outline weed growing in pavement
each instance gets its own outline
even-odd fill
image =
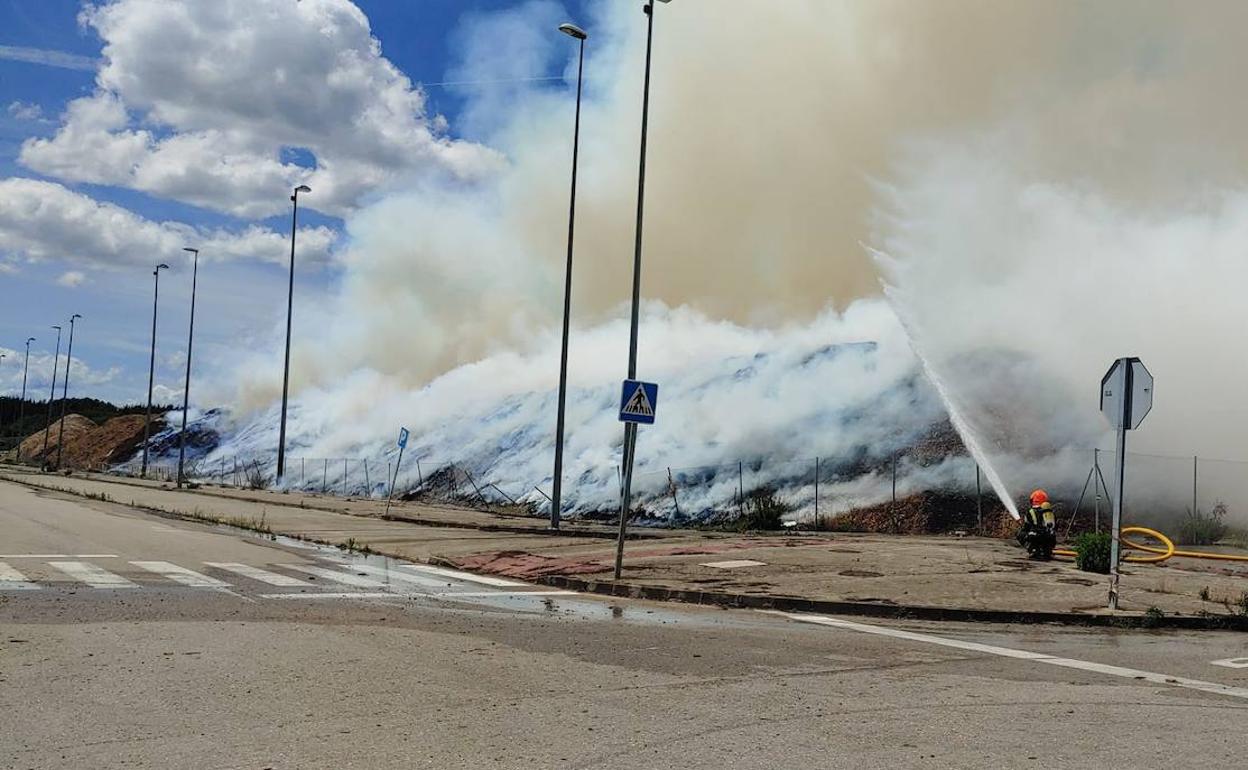
[[[1199,598],[1203,601],[1207,602],[1210,601],[1210,590],[1207,586],[1202,588],[1199,592]]]
[[[1080,570],[1103,574],[1108,574],[1110,570],[1110,562],[1112,539],[1109,533],[1083,533],[1076,538],[1074,545],[1076,565]]]
[[[1155,606],[1149,606],[1145,612],[1142,619],[1141,626],[1145,628],[1154,628],[1160,626],[1164,620],[1164,612],[1159,608]]]

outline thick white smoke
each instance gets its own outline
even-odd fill
[[[784,353],[801,336],[880,341],[882,357],[898,327],[857,310],[836,323],[865,325],[829,333],[830,307],[879,291],[869,247],[882,251],[893,301],[1003,470],[1011,495],[1056,475],[1080,479],[1084,449],[1106,438],[1096,411],[1096,382],[1113,357],[1140,354],[1158,376],[1157,407],[1134,446],[1161,453],[1245,456],[1235,431],[1248,410],[1235,394],[1244,369],[1223,345],[1228,330],[1243,329],[1244,162],[1248,159],[1248,109],[1233,94],[1247,8],[1239,3],[1207,3],[1197,15],[1171,4],[1126,2],[1028,4],[694,0],[657,7],[643,294],[674,309],[642,330],[641,373],[682,382],[737,356]],[[546,417],[557,370],[553,332],[560,309],[572,108],[569,88],[466,93],[474,136],[506,154],[507,169],[479,185],[426,182],[350,218],[348,269],[325,329],[298,335],[294,384],[300,399],[296,431],[321,454],[384,438],[402,421],[431,434],[454,422],[461,447],[500,439],[461,421],[515,397],[536,426]],[[591,17],[578,222],[571,377],[579,386],[604,388],[572,417],[574,426],[611,419],[607,385],[622,376],[626,329],[618,322],[629,286],[644,21],[639,2],[597,3]],[[795,392],[830,411],[885,383],[861,372],[828,388],[797,366],[756,395],[735,443],[701,425],[718,418],[709,393],[664,394],[664,419],[680,429],[655,454],[665,466],[720,460],[742,445],[769,451],[806,440]],[[555,4],[535,1],[499,17],[481,16],[463,32],[462,79],[536,75],[551,61],[571,62]],[[610,467],[617,450],[614,424],[572,438],[576,461]],[[271,405],[280,381],[244,376],[244,406]],[[544,26],[551,34],[526,36],[517,55],[515,31]],[[490,447],[499,457],[518,450],[502,443]]]

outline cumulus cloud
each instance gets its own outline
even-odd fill
[[[196,228],[182,223],[152,221],[116,205],[104,203],[55,183],[22,178],[0,179],[0,253],[31,261],[53,260],[93,268],[113,268],[128,265],[147,265],[155,260],[177,258],[185,245],[196,245],[206,260],[249,259],[282,263],[288,258],[289,236],[254,225],[238,230]],[[336,233],[327,227],[301,228],[298,242],[301,262],[328,262]]]
[[[225,0],[211,3],[159,0],[117,0],[85,8],[79,20],[103,38],[103,63],[97,74],[95,93],[69,103],[56,136],[30,139],[22,146],[21,162],[31,169],[68,180],[126,186],[244,217],[266,216],[286,210],[286,191],[300,183],[313,187],[308,206],[337,215],[353,210],[363,197],[394,180],[425,174],[467,180],[482,177],[501,163],[495,151],[445,136],[445,120],[427,113],[424,94],[383,56],[365,15],[349,0]],[[283,151],[290,147],[309,151],[315,160],[312,168],[283,159]]]
[[[27,121],[40,121],[44,118],[41,106],[37,104],[23,102],[19,100],[10,103],[7,108],[8,114],[18,120]]]
[[[41,351],[31,348],[26,393],[29,399],[46,399],[52,382],[54,359],[54,350]],[[75,355],[72,360],[70,375],[70,396],[74,396],[79,387],[92,387],[110,383],[122,373],[119,367],[113,366],[100,369]],[[5,354],[5,364],[0,375],[0,391],[8,395],[20,395],[25,358],[25,350],[0,347],[0,354]],[[57,379],[56,398],[60,397],[65,369],[65,347],[68,336],[66,332],[60,355],[56,359],[56,373]]]
[[[81,285],[85,282],[86,278],[85,274],[80,271],[67,271],[57,279],[57,283],[62,286],[69,288],[75,288]]]

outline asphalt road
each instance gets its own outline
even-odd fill
[[[881,622],[714,610],[593,598],[436,571],[228,530],[167,520],[128,508],[0,485],[0,767],[313,768],[325,767],[576,768],[1240,767],[1248,763],[1248,666],[1244,635]]]

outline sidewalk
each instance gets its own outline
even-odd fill
[[[62,477],[2,468],[0,478],[187,517],[265,527],[275,533],[335,544],[350,542],[385,555],[600,592],[686,600],[710,599],[717,603],[761,605],[767,598],[881,607],[949,609],[1007,613],[1054,613],[1104,616],[1108,577],[1079,571],[1067,561],[1033,562],[1011,542],[982,538],[840,534],[743,535],[692,530],[629,530],[642,536],[627,543],[622,586],[611,582],[615,526],[566,523],[564,532],[552,533],[541,519],[410,502],[393,504],[390,519],[383,519],[384,500],[349,500],[273,492],[210,488],[178,491],[166,484],[108,477]],[[1168,616],[1234,615],[1248,587],[1248,566],[1175,558],[1163,566],[1129,565],[1122,574],[1121,608],[1129,614],[1156,609]]]

